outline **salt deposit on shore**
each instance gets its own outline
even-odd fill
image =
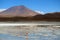
[[[19,26],[14,26],[4,27],[0,27],[0,34],[8,34],[14,36],[25,36],[27,32],[28,34],[32,33],[35,33],[37,35],[42,35],[47,36],[51,34],[54,36],[54,35],[57,36],[55,35],[60,35],[60,28],[57,27],[47,26],[44,27],[44,25],[23,25]]]

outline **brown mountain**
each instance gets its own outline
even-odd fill
[[[44,15],[47,16],[49,18],[60,18],[60,12],[54,12],[52,13],[48,13]]]
[[[52,13],[48,13],[44,15],[46,20],[51,21],[60,21],[60,12],[54,12]]]
[[[9,8],[6,10],[0,13],[0,21],[24,21],[22,20],[27,21],[60,21],[60,12],[47,13],[44,15],[40,14],[29,9],[22,5],[23,6],[16,6]]]
[[[24,17],[29,17],[33,16],[38,15],[38,13],[31,10],[22,5],[20,6],[16,6],[9,8],[6,10],[0,13],[0,17],[17,17],[15,16]]]

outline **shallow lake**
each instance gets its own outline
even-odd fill
[[[25,24],[30,23],[28,22],[20,22],[16,23],[18,22],[12,23],[14,22],[10,23],[12,22],[9,23],[10,22],[4,23],[6,22],[1,22],[0,25],[3,24],[1,25],[5,24],[5,26],[0,26],[0,40],[60,40],[60,28],[54,27],[38,27],[34,26],[33,28],[33,26],[31,27],[27,26],[29,27],[24,26],[26,27],[19,28],[22,26],[19,25],[19,27],[18,29],[16,25],[14,26],[13,26],[9,27],[11,26],[5,27],[8,25],[6,24],[22,24],[20,23],[24,24],[27,23]],[[40,24],[42,24],[40,23],[45,24],[45,23],[48,24],[52,24],[50,23],[55,24],[57,24],[55,23],[60,24],[60,22],[30,22],[32,25],[33,23],[37,24],[35,23]]]

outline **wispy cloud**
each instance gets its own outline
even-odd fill
[[[34,11],[41,14],[46,14],[42,11],[40,11],[36,10]]]
[[[7,9],[0,9],[0,13],[1,12],[5,10]]]

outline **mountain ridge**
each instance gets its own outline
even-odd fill
[[[12,16],[10,17],[16,16],[20,16],[25,17],[34,16],[38,14],[38,13],[33,11],[29,9],[24,6],[14,6],[10,8],[9,8],[6,10],[0,13],[0,17],[2,15],[5,17],[7,17]]]
[[[57,12],[47,13],[43,15],[40,13],[40,14],[34,11],[29,9],[30,8],[26,8],[25,6],[14,6],[10,8],[9,8],[6,10],[2,12],[0,12],[0,21],[60,21],[60,12]]]

